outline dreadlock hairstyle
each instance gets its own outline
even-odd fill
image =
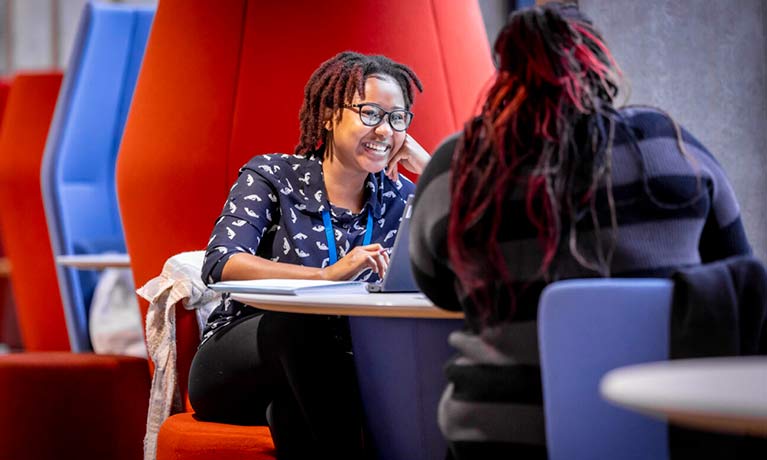
[[[422,84],[412,69],[381,55],[366,55],[354,52],[347,51],[338,54],[323,63],[314,72],[305,86],[303,103],[299,113],[300,125],[300,139],[293,153],[304,155],[327,155],[329,149],[325,148],[329,144],[332,133],[325,129],[328,113],[334,113],[336,122],[341,120],[343,111],[339,109],[353,100],[355,92],[364,98],[366,78],[375,75],[383,75],[391,77],[399,84],[405,99],[406,108],[410,109],[414,101],[414,90],[423,91]]]
[[[610,187],[610,165],[615,113],[613,103],[620,87],[621,73],[600,35],[574,7],[555,3],[514,12],[494,43],[494,49],[498,70],[484,100],[480,115],[466,124],[453,159],[451,186],[452,203],[448,227],[448,255],[459,282],[459,289],[470,299],[483,322],[511,319],[516,309],[516,300],[527,284],[512,279],[498,241],[505,203],[515,193],[524,194],[526,215],[536,232],[541,252],[539,275],[549,281],[556,268],[554,262],[559,250],[567,250],[581,265],[608,276],[617,225]],[[591,217],[597,241],[601,241],[596,211],[596,190],[600,184],[607,184],[612,229],[605,248],[600,244],[587,250],[579,247],[574,224],[584,217]]]

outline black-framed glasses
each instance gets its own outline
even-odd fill
[[[345,104],[343,108],[356,108],[363,125],[371,127],[377,126],[383,121],[384,117],[388,115],[388,121],[392,129],[399,132],[407,130],[411,123],[414,114],[408,110],[402,109],[396,109],[391,111],[387,111],[377,104],[373,103],[360,103],[358,104]]]

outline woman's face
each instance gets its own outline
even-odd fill
[[[359,113],[359,108],[352,107],[339,109],[344,111],[341,121],[331,120],[332,126],[333,161],[340,161],[346,168],[363,173],[376,173],[384,169],[390,156],[400,148],[404,142],[406,135],[405,131],[394,131],[389,122],[389,115],[385,116],[377,126],[367,126],[362,123]],[[400,87],[392,77],[384,75],[370,75],[365,82],[365,96],[364,100],[356,93],[350,105],[369,103],[376,104],[388,112],[397,109],[406,109],[404,96]]]

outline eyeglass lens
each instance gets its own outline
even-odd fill
[[[375,126],[380,123],[387,112],[377,105],[369,104],[359,104],[359,113],[362,123],[368,126]],[[407,111],[403,109],[398,109],[388,112],[389,115],[389,122],[392,128],[397,131],[403,131],[407,129],[410,123],[411,118],[411,114]]]

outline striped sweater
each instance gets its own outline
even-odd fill
[[[456,458],[494,458],[514,453],[529,458],[546,456],[536,321],[538,296],[546,283],[537,275],[541,254],[534,228],[526,217],[523,190],[510,190],[501,227],[501,250],[508,255],[507,265],[514,280],[529,286],[517,299],[517,308],[512,321],[503,321],[504,312],[483,324],[468,298],[460,298],[455,289],[456,278],[447,258],[447,227],[450,205],[450,166],[458,135],[443,142],[420,179],[415,201],[410,248],[415,278],[425,294],[441,308],[465,311],[467,329],[451,335],[450,342],[458,351],[457,357],[447,365],[448,385],[440,405],[439,422]],[[677,269],[750,252],[733,191],[718,161],[695,139],[683,129],[682,140],[690,161],[680,153],[673,124],[664,114],[645,108],[621,109],[612,156],[612,179],[618,226],[610,274],[620,277],[668,277]],[[568,254],[562,253],[556,258],[557,279],[595,277],[597,273],[581,266]],[[595,241],[590,220],[587,224],[578,223],[579,247],[588,248]],[[602,189],[597,198],[601,228],[609,229],[609,214]]]

